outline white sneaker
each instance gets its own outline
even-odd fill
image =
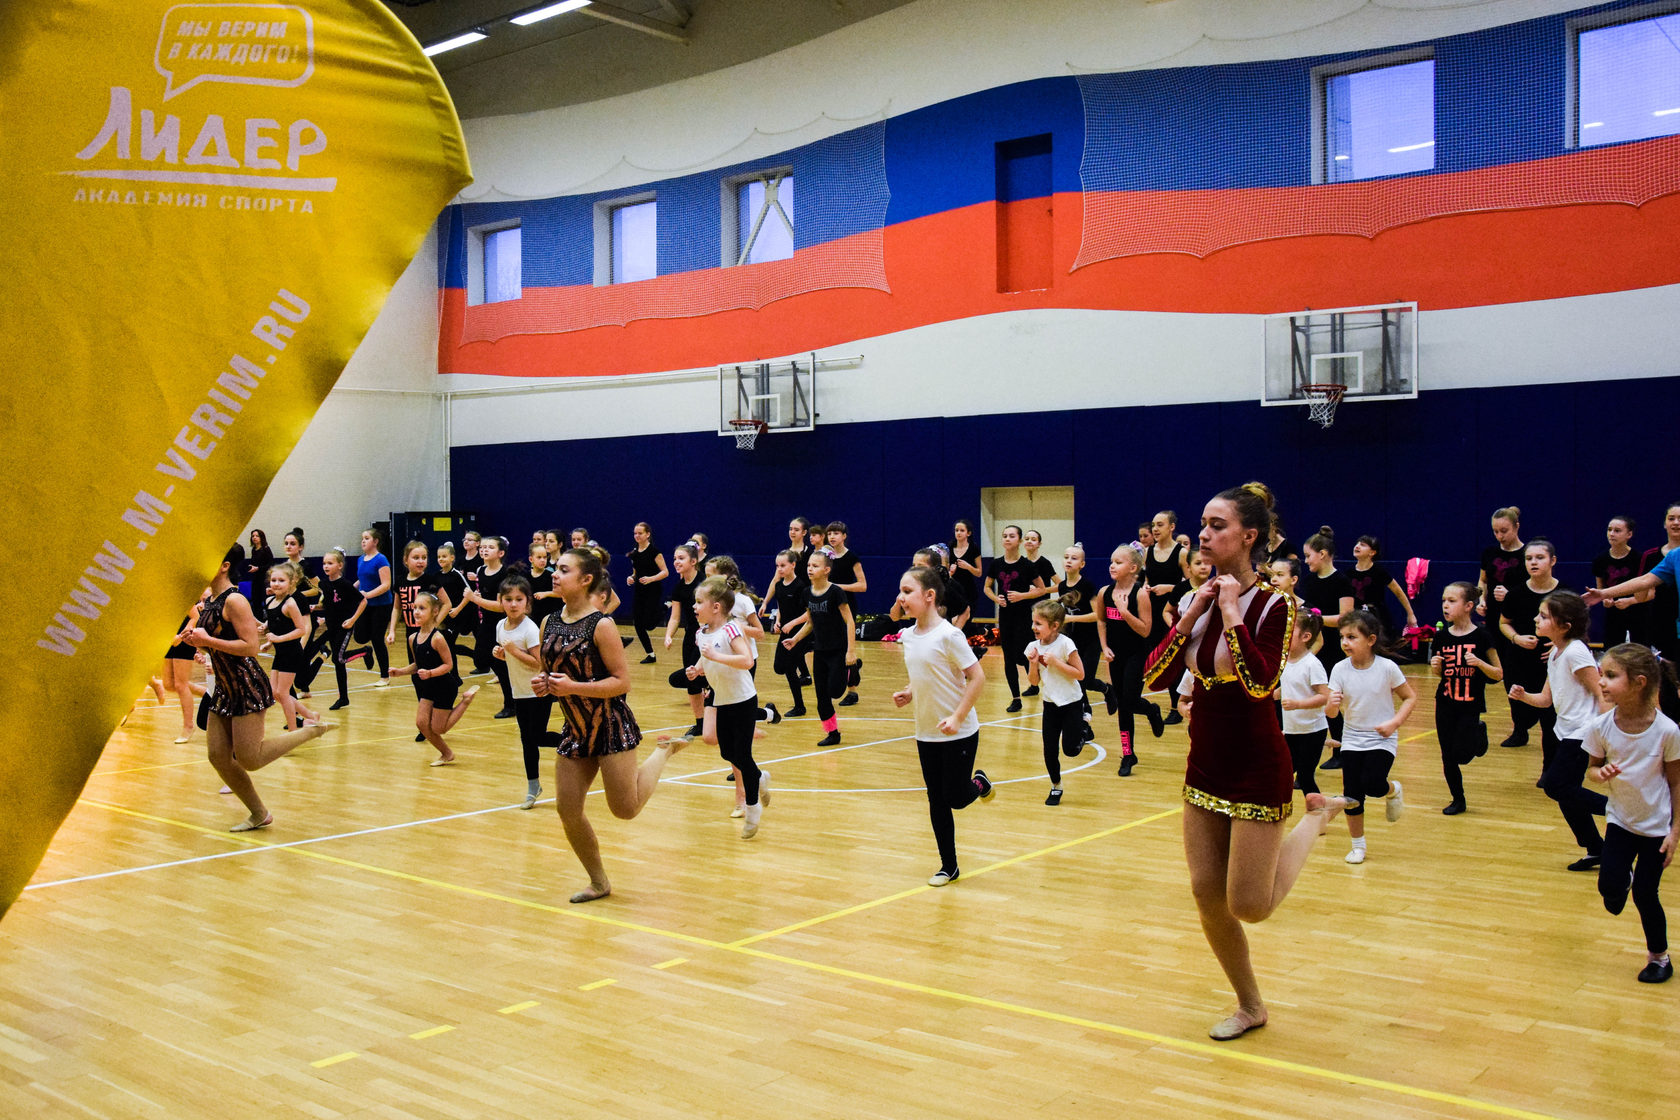
[[[389,686],[389,679],[383,677],[374,683],[374,687],[379,688],[384,688]]]
[[[941,869],[928,879],[928,885],[934,887],[941,887],[956,879],[959,876],[955,873],[948,873]]]
[[[1366,849],[1361,847],[1351,849],[1345,857],[1345,862],[1352,864],[1361,864],[1365,862],[1366,854]]]
[[[1401,783],[1396,780],[1393,784],[1394,789],[1392,794],[1387,798],[1385,808],[1386,819],[1390,822],[1398,821],[1404,810],[1404,804]]]
[[[730,814],[730,818],[739,818],[743,817],[745,812],[744,805],[740,804],[736,804],[733,808]]]

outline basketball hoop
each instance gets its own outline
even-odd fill
[[[728,422],[734,430],[735,445],[738,450],[753,450],[759,436],[768,430],[768,424],[764,421],[753,419],[733,419]]]
[[[1303,384],[1302,391],[1308,399],[1309,407],[1309,419],[1327,429],[1333,425],[1337,409],[1346,391],[1346,386],[1335,383]]]

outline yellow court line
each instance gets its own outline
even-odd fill
[[[655,964],[652,967],[657,970],[663,970],[678,966],[682,964],[687,963],[688,959],[679,957]]]
[[[337,1055],[315,1061],[310,1063],[313,1068],[325,1068],[360,1056],[355,1052],[345,1052]]]
[[[407,1036],[412,1040],[422,1040],[455,1030],[456,1028],[451,1025],[441,1025],[436,1027],[431,1028],[414,1033]]]
[[[1401,745],[1431,736],[1436,733],[1432,730],[1427,730],[1418,734],[1399,740]]]
[[[1559,1120],[1552,1116],[1428,1089],[1253,1054],[1238,1048],[1190,1040],[905,981],[778,954],[741,942],[725,943],[672,930],[665,930],[592,913],[505,895],[296,847],[279,849],[309,858],[460,894],[584,920],[908,992],[1113,1034],[1207,1057],[1216,1057],[1345,1084],[1351,1084],[1419,1099],[1451,1104],[1484,1113],[1526,1120]],[[104,806],[120,813],[216,835],[201,827],[114,806]],[[1180,806],[1105,831],[1105,835],[1181,812]],[[358,1056],[353,1051],[311,1064],[318,1068]],[[1031,853],[995,863],[982,870],[994,870],[1031,857]],[[1043,852],[1057,851],[1097,837],[1093,836],[1048,847]],[[617,981],[607,980],[585,985],[583,991],[605,986]]]
[[[1554,1116],[1447,1093],[1255,1054],[1233,1046],[1188,1040],[980,996],[869,974],[846,968],[788,957],[760,949],[730,946],[731,951],[763,959],[908,992],[1112,1034],[1202,1056],[1229,1059],[1256,1066],[1364,1087],[1522,1120],[1559,1120]]]
[[[534,1007],[539,1006],[539,1001],[533,1000],[529,1000],[499,1009],[498,1013],[506,1015],[516,1013]]]
[[[607,978],[579,986],[579,990],[584,991],[593,991],[619,982],[615,979]]]
[[[732,949],[751,945],[865,911],[936,889],[925,883],[885,897],[854,905],[731,942],[728,947]],[[1182,813],[1180,806],[1110,828],[996,862],[965,874],[962,878],[971,878],[1008,867],[1015,864],[1074,847]]]

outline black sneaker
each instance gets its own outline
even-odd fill
[[[802,673],[797,677],[797,682],[802,688],[811,686],[812,682],[811,676],[807,673]]]
[[[1058,788],[1053,788],[1049,793],[1045,801],[1045,805],[1050,806],[1059,806],[1064,791]]]
[[[1163,735],[1165,722],[1158,704],[1151,703],[1148,710],[1145,714],[1154,737],[1158,738]]]
[[[783,717],[777,708],[773,703],[766,703],[763,707],[766,714],[766,721],[772,724],[776,724],[780,723]]]
[[[1182,723],[1184,718],[1181,712],[1174,708],[1166,714],[1163,720],[1164,725],[1176,725]]]
[[[1119,699],[1117,690],[1112,687],[1107,687],[1103,693],[1106,710],[1109,715],[1117,715],[1119,708]]]
[[[1339,752],[1336,752],[1320,764],[1320,769],[1327,770],[1341,770],[1342,764]]]
[[[683,738],[687,739],[691,739],[701,738],[703,734],[702,722],[697,721],[693,726],[683,733]]]
[[[982,769],[974,771],[973,780],[979,788],[979,799],[987,801],[991,800],[996,792],[994,786]]]
[[[796,718],[803,717],[808,713],[804,705],[800,704],[791,708],[784,714],[784,718]]]
[[[1030,686],[1026,689],[1025,689],[1022,695],[1026,697],[1033,697],[1039,695],[1039,686]]]
[[[1461,801],[1454,801],[1442,809],[1442,813],[1449,816],[1458,815],[1465,813],[1467,809],[1465,802]]]
[[[837,730],[833,730],[826,735],[816,744],[820,747],[828,747],[840,745],[841,741],[841,733]]]
[[[514,718],[516,714],[512,707],[505,707],[495,714],[494,718],[499,719],[505,719]]]
[[[658,660],[656,656],[651,653],[641,659],[640,664],[646,665],[651,664],[656,664]]]
[[[855,692],[849,692],[838,702],[838,706],[851,706],[856,705],[859,701],[859,695]]]
[[[628,648],[634,643],[634,639],[629,637],[622,637],[621,640],[623,644],[623,648]]]
[[[1120,777],[1130,777],[1137,761],[1135,754],[1128,754],[1121,761],[1118,772]]]
[[[1651,962],[1646,965],[1637,976],[1638,982],[1651,984],[1667,982],[1673,975],[1673,967],[1671,961]]]
[[[848,666],[848,676],[847,683],[850,688],[857,688],[861,683],[861,662]]]
[[[348,698],[341,697],[329,706],[329,710],[338,710],[343,708],[349,706],[350,702]]]
[[[417,733],[414,741],[418,743],[421,742],[425,742],[426,740],[424,733]]]
[[[1567,865],[1567,870],[1574,872],[1587,872],[1599,870],[1602,857],[1589,854]]]
[[[1520,733],[1514,732],[1509,736],[1500,742],[1500,746],[1506,748],[1519,748],[1527,745],[1528,741],[1528,737],[1526,733]]]
[[[1008,706],[1006,711],[1010,713],[1020,712],[1023,708],[1020,697],[1014,697]]]

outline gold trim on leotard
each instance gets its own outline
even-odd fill
[[[1231,657],[1236,676],[1248,694],[1256,699],[1267,697],[1280,686],[1283,667],[1287,661],[1288,644],[1293,630],[1295,608],[1293,597],[1285,600],[1286,615],[1284,631],[1285,655],[1280,658],[1278,672],[1269,685],[1255,681],[1242,654],[1235,630],[1227,628],[1224,632],[1224,638]]]
[[[1236,802],[1214,796],[1186,784],[1182,788],[1183,802],[1235,819],[1252,820],[1271,822],[1282,822],[1293,814],[1293,802],[1278,806]]]
[[[1156,655],[1152,663],[1148,666],[1144,679],[1146,689],[1152,689],[1168,666],[1172,664],[1185,643],[1189,640],[1189,636],[1178,630],[1175,624],[1172,630],[1173,637],[1169,644]]]

